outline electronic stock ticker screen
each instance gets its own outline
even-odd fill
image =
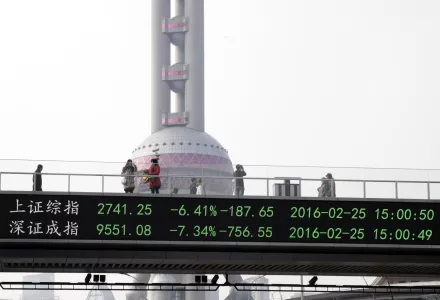
[[[0,194],[1,205],[0,216],[0,239],[53,239],[107,241],[163,241],[176,243],[181,242],[223,242],[270,243],[271,247],[278,245],[288,246],[296,243],[361,244],[392,244],[401,246],[410,245],[440,245],[440,203],[408,202],[296,200],[217,198],[195,198],[101,195],[94,196],[84,195],[24,195]]]

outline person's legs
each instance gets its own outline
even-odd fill
[[[133,193],[134,191],[134,187],[130,187],[128,190],[128,193]]]
[[[159,187],[154,188],[156,189],[156,194],[159,194]]]
[[[239,196],[243,196],[244,192],[244,187],[240,186],[236,186],[235,193],[235,195]]]

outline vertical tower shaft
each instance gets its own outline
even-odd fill
[[[183,93],[176,93],[175,106],[176,113],[177,112],[184,112],[185,110],[185,94]],[[183,0],[174,0],[175,2],[175,16],[177,17],[181,17],[185,16],[185,1]],[[184,47],[176,46],[175,49],[175,59],[176,59],[175,63],[179,63],[184,64],[185,62],[185,52]]]
[[[189,78],[186,82],[185,95],[185,110],[189,112],[189,123],[187,126],[196,130],[204,131],[204,0],[185,0],[185,14],[189,20],[189,29],[185,38],[185,63],[189,65]]]
[[[170,112],[170,92],[169,88],[165,82],[163,82],[161,75],[163,66],[169,66],[170,62],[170,43],[168,37],[162,33],[162,19],[170,17],[170,0],[150,0],[152,9],[151,18],[151,40],[153,41],[151,44],[151,131],[153,133],[163,128],[162,123],[162,112]]]

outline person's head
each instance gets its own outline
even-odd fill
[[[236,166],[236,170],[240,170],[244,167],[242,165],[238,164]]]
[[[132,166],[133,164],[131,159],[128,159],[126,165],[127,166]]]
[[[41,172],[43,169],[43,167],[40,163],[37,167],[37,170],[35,171]]]
[[[202,183],[202,178],[198,178],[197,183],[200,184]]]
[[[191,182],[193,183],[197,181],[197,179],[195,178],[191,178]]]
[[[333,179],[332,174],[331,173],[327,173],[326,178],[329,179]]]
[[[151,158],[151,163],[154,164],[158,164],[158,159],[154,158],[152,160]]]

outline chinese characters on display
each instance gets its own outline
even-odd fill
[[[9,223],[9,233],[14,236],[34,236],[43,235],[46,237],[73,237],[78,236],[79,226],[77,220],[79,213],[79,203],[76,201],[69,200],[63,201],[53,200],[41,201],[15,199],[15,207],[8,212],[16,217]],[[62,222],[58,216],[62,216]],[[30,220],[29,216],[33,216]],[[23,219],[29,220],[25,222]],[[22,216],[27,215],[26,218]]]

